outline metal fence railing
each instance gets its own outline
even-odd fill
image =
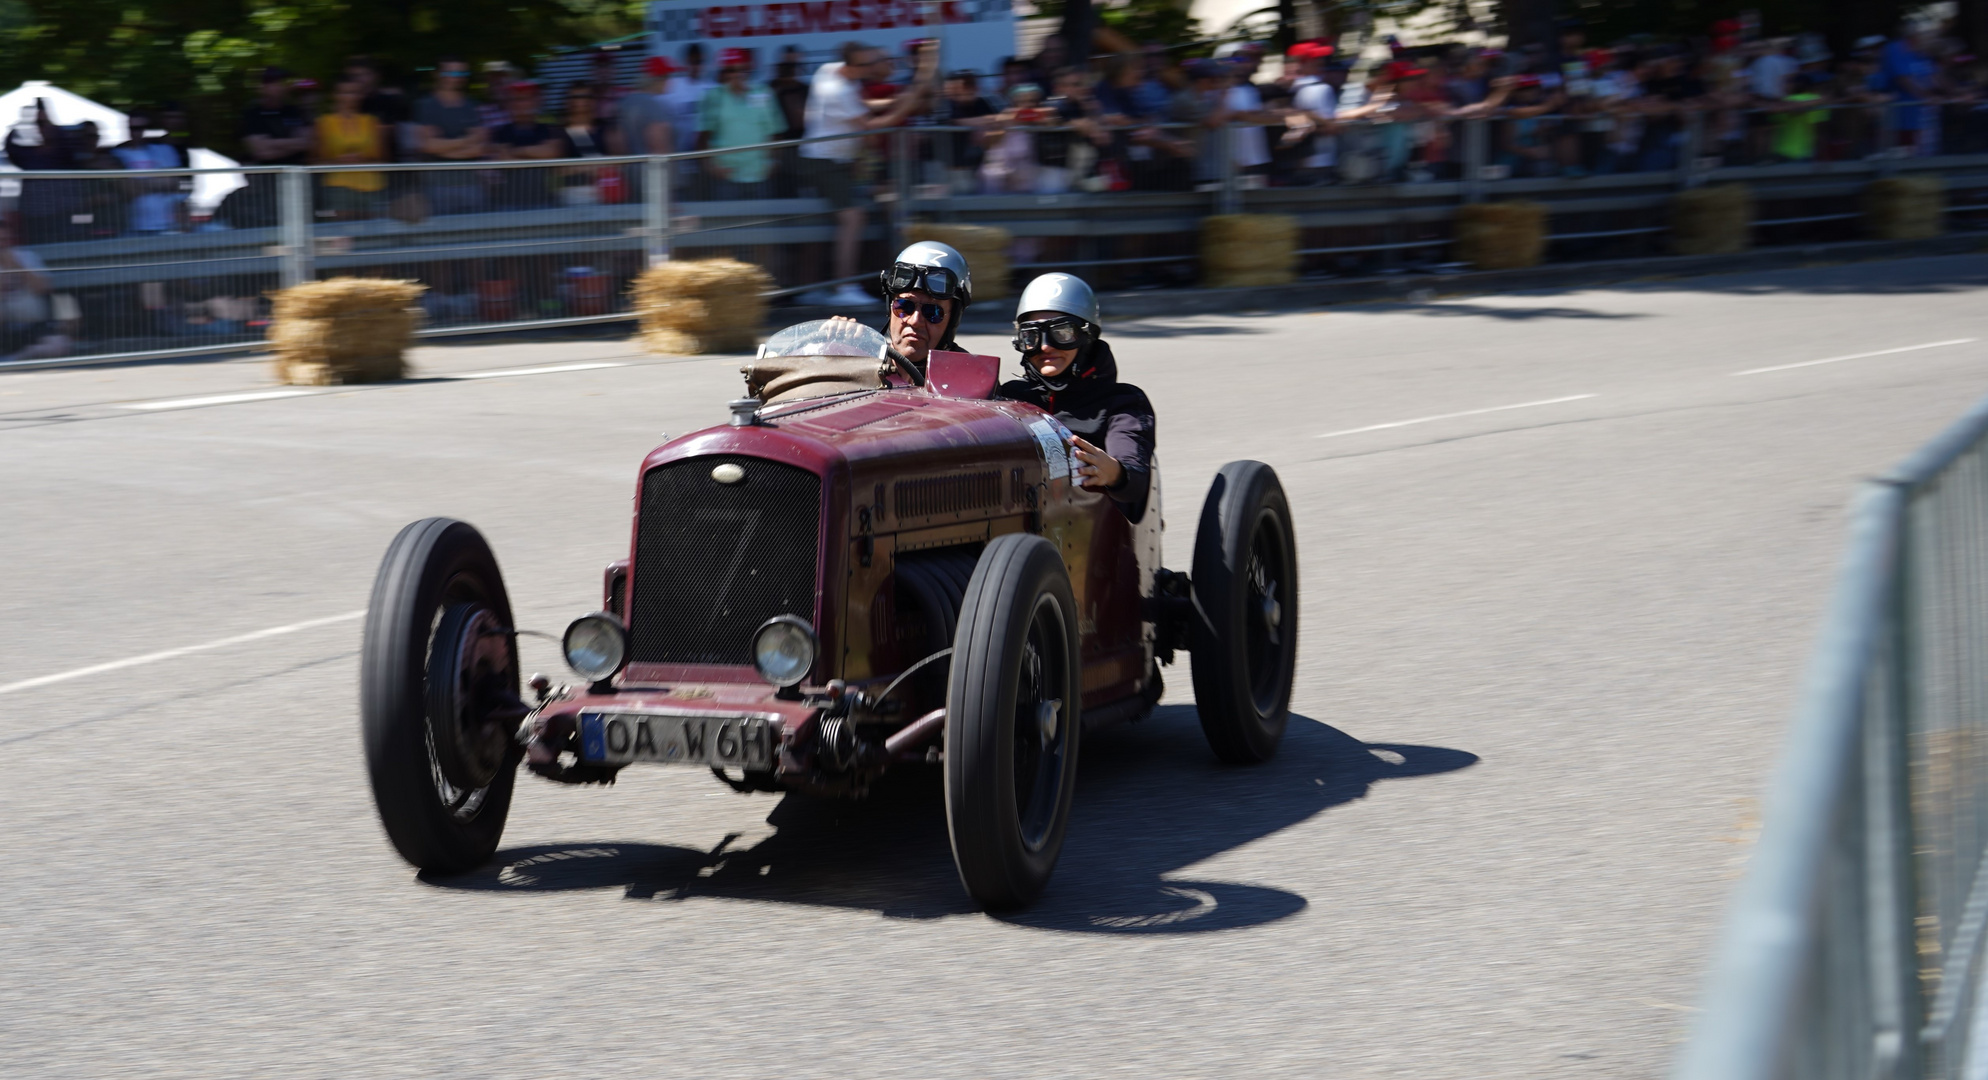
[[[903,227],[917,221],[1000,226],[1014,238],[1008,255],[1015,272],[1079,269],[1108,289],[1193,282],[1201,221],[1211,213],[1280,213],[1298,220],[1305,273],[1342,274],[1444,266],[1459,206],[1512,197],[1549,204],[1553,258],[1623,257],[1660,252],[1666,203],[1677,191],[1710,182],[1746,181],[1761,199],[1758,239],[1779,244],[1855,237],[1856,196],[1873,178],[1927,172],[1947,179],[1950,220],[1978,224],[1988,207],[1988,110],[1963,110],[1941,126],[1900,106],[1817,106],[1808,159],[1774,154],[1773,117],[1721,109],[1615,119],[1582,113],[1427,122],[1377,117],[1315,130],[1179,124],[931,126],[650,157],[193,170],[0,173],[0,203],[12,228],[0,237],[0,361],[48,356],[142,357],[258,347],[265,334],[270,290],[319,277],[373,273],[426,283],[424,336],[628,319],[627,285],[644,267],[675,254],[729,254],[766,267],[776,299],[868,277],[837,271],[832,250],[849,199],[863,209],[860,268],[878,265]],[[831,170],[814,157],[825,147],[845,148]]]
[[[1988,917],[1988,623],[1988,400],[1896,469],[1865,488],[1855,506],[1849,546],[1788,742],[1767,795],[1761,836],[1723,931],[1695,1029],[1673,1072],[1679,1080],[1780,1080],[1784,1078],[1953,1078],[1976,1073],[1984,1047],[1971,1047]]]

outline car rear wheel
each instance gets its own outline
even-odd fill
[[[1275,755],[1287,722],[1294,674],[1298,628],[1298,591],[1295,543],[1286,496],[1272,467],[1258,461],[1239,461],[1221,468],[1204,504],[1197,533],[1191,581],[1197,609],[1190,638],[1195,699],[1204,733],[1218,758],[1231,763],[1258,763]]]
[[[403,858],[422,870],[453,874],[479,866],[496,850],[505,824],[520,754],[512,735],[524,710],[518,698],[517,662],[508,598],[493,554],[475,527],[443,517],[411,523],[394,538],[378,571],[366,618],[361,655],[361,728],[366,761],[376,806],[390,841]]]
[[[1058,858],[1069,819],[1081,731],[1080,674],[1076,609],[1067,572],[1054,545],[1032,534],[1008,534],[988,544],[970,580],[958,622],[947,701],[944,772],[948,826],[955,860],[964,887],[980,905],[993,910],[1019,908],[1035,900],[1046,886]]]

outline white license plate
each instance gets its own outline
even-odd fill
[[[646,762],[738,767],[760,772],[771,767],[777,732],[768,718],[755,716],[681,715],[638,713],[583,713],[580,718],[581,756],[585,762],[612,765]]]

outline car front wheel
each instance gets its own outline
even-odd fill
[[[452,874],[477,867],[495,851],[504,829],[520,754],[513,737],[522,715],[509,601],[493,554],[476,528],[459,521],[434,517],[410,524],[394,538],[379,569],[366,617],[361,657],[361,727],[366,763],[376,806],[389,840],[402,857],[421,870]]]
[[[1081,686],[1076,609],[1067,571],[1055,547],[1039,536],[1009,533],[988,544],[974,571],[959,615],[947,700],[944,772],[948,826],[956,864],[966,890],[986,909],[1021,908],[1041,895],[1054,869],[1068,824],[1081,731]]]

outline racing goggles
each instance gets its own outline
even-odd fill
[[[1025,356],[1041,351],[1047,346],[1063,349],[1076,347],[1083,339],[1087,323],[1073,316],[1018,324],[1012,342],[1015,348]]]
[[[908,291],[922,291],[937,297],[952,297],[959,284],[959,278],[948,268],[895,263],[881,274],[886,293],[892,295]]]
[[[908,319],[916,312],[922,312],[925,321],[930,324],[939,324],[945,321],[947,314],[944,305],[934,302],[922,302],[906,297],[899,297],[891,301],[891,309],[899,319]]]

